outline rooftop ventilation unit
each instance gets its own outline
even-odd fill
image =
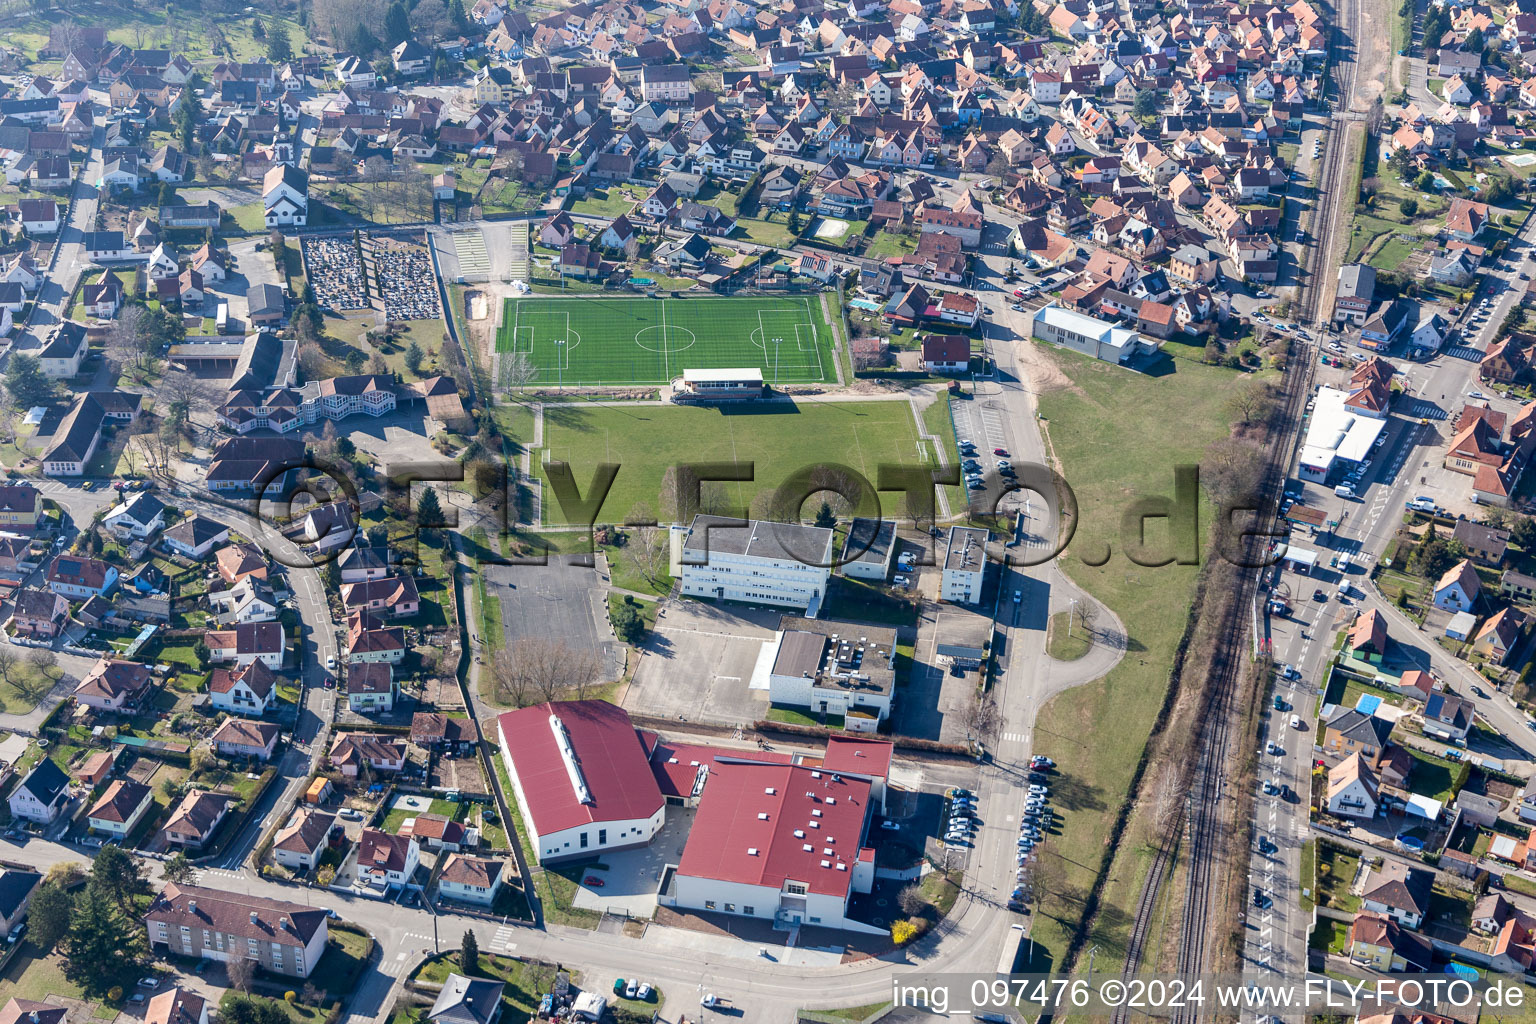
[[[584,778],[580,763],[563,722],[556,714],[550,714],[549,719],[550,727],[578,802],[584,805],[589,805],[595,802]]]

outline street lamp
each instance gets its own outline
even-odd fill
[[[775,357],[774,378],[775,386],[778,382],[779,376],[779,358],[780,346],[783,340],[780,336],[771,339],[775,347]]]

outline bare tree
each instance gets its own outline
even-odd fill
[[[185,369],[166,373],[162,378],[158,390],[167,411],[166,419],[179,429],[210,417],[217,401],[217,393],[210,382]]]
[[[1274,394],[1273,390],[1267,382],[1255,379],[1245,382],[1233,391],[1228,401],[1228,409],[1245,425],[1256,422],[1265,418],[1273,404]]]
[[[418,36],[426,36],[431,42],[435,42],[447,33],[452,24],[446,7],[442,0],[421,0],[409,14],[409,23]]]
[[[255,977],[255,963],[246,957],[236,956],[228,960],[226,966],[226,974],[231,987],[248,994]]]
[[[104,353],[111,372],[115,374],[127,366],[140,366],[144,357],[143,338],[146,327],[145,321],[149,315],[144,307],[136,305],[125,305],[119,312],[117,318],[111,322],[106,335]]]
[[[1164,765],[1158,775],[1152,790],[1152,812],[1153,842],[1159,845],[1174,838],[1174,832],[1186,803],[1187,787],[1183,765],[1171,762]]]
[[[8,643],[0,643],[0,677],[8,683],[12,682],[12,671],[17,666],[18,657],[14,648]]]
[[[503,384],[509,388],[522,388],[532,381],[539,371],[527,352],[516,352],[502,358],[499,371]]]
[[[27,658],[40,675],[53,677],[58,661],[57,656],[50,648],[32,648]]]
[[[622,555],[628,565],[653,587],[659,587],[665,582],[670,564],[669,537],[668,532],[660,528],[647,526],[632,530]]]
[[[497,702],[519,708],[529,705],[530,681],[523,669],[515,660],[510,649],[502,645],[493,654],[490,667],[494,698]]]
[[[978,737],[985,736],[994,728],[998,721],[998,710],[996,700],[988,694],[979,697],[970,710],[968,718],[968,726],[972,733]]]
[[[507,654],[511,664],[505,671],[510,676],[509,697],[518,698],[525,704],[532,698],[541,702],[557,700],[567,696],[584,699],[599,680],[603,666],[601,656],[593,649],[573,649],[563,641],[542,637],[520,639]],[[499,677],[493,660],[493,674]]]
[[[898,894],[898,904],[902,912],[910,916],[920,914],[926,909],[928,903],[920,886],[916,884],[909,884],[901,889]]]

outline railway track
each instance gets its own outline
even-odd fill
[[[1197,742],[1199,753],[1182,823],[1185,830],[1181,843],[1165,842],[1157,854],[1138,901],[1122,975],[1128,979],[1141,968],[1152,919],[1177,848],[1187,849],[1188,868],[1177,955],[1177,971],[1191,976],[1207,969],[1212,902],[1224,829],[1219,807],[1227,785],[1226,767],[1230,764],[1233,723],[1241,718],[1236,702],[1248,632],[1248,616],[1259,574],[1255,569],[1241,570],[1239,594],[1224,607],[1216,656],[1212,663],[1200,720],[1204,723]],[[1312,273],[1300,284],[1297,304],[1301,318],[1317,328],[1330,317],[1325,302],[1341,231],[1347,230],[1355,198],[1343,195],[1349,181],[1344,138],[1332,138],[1327,146],[1314,192],[1313,233],[1317,254]],[[1284,442],[1269,445],[1263,482],[1271,503],[1268,526],[1273,527],[1278,495],[1301,422],[1302,406],[1312,378],[1315,355],[1312,346],[1296,342],[1303,350],[1285,378],[1281,412],[1274,433]],[[1339,6],[1332,74],[1340,101],[1328,124],[1330,136],[1345,136],[1339,129],[1357,119],[1351,112],[1357,67],[1353,58],[1359,27],[1358,0],[1347,0]],[[1171,1015],[1171,1024],[1198,1024],[1199,1012],[1184,1009]],[[1122,1007],[1111,1015],[1112,1024],[1125,1024],[1128,1012]]]

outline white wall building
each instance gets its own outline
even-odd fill
[[[498,720],[498,739],[504,764],[518,800],[524,825],[540,864],[599,852],[647,845],[664,824],[665,801],[651,771],[647,751],[627,712],[605,701],[589,700],[547,703],[502,714]]]
[[[771,703],[805,708],[814,714],[844,716],[845,729],[872,733],[890,715],[894,691],[894,649],[896,637],[893,630],[861,625],[809,620],[786,616],[774,638],[766,642],[758,665],[766,672]],[[756,674],[754,670],[754,688],[758,688]]]
[[[665,905],[757,918],[789,925],[811,925],[877,934],[885,929],[849,918],[848,908],[852,895],[872,890],[875,872],[873,847],[863,845],[873,803],[869,781],[820,769],[784,764],[716,764],[710,775],[679,865],[665,870],[659,900]]]
[[[683,594],[749,603],[786,605],[804,610],[814,618],[826,594],[833,560],[833,530],[823,528],[761,521],[740,521],[716,516],[698,515],[682,538],[680,564]]]
[[[941,600],[973,605],[981,600],[987,558],[986,549],[989,533],[982,529],[954,526],[950,530],[941,581]]]
[[[1057,306],[1052,302],[1038,310],[1033,317],[1032,337],[1112,363],[1126,363],[1134,357],[1151,355],[1161,347],[1161,340],[1142,336],[1133,330],[1115,326],[1108,322]]]

